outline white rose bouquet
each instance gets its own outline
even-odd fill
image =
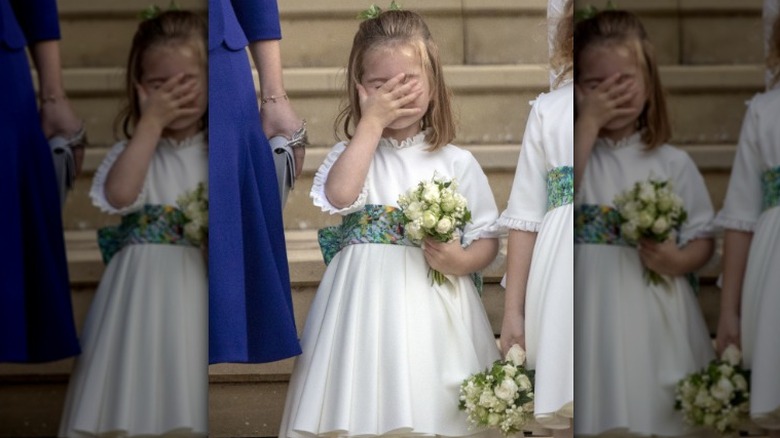
[[[471,213],[467,206],[466,198],[457,193],[457,180],[443,180],[436,173],[430,181],[422,181],[398,198],[398,204],[404,213],[404,235],[413,242],[419,243],[426,237],[431,237],[442,242],[447,242],[453,239],[455,231],[462,228],[465,224],[471,221]],[[443,284],[446,279],[443,273],[429,268],[429,276],[439,285]]]
[[[461,384],[459,409],[467,412],[469,422],[475,426],[486,426],[499,429],[505,436],[520,432],[533,416],[534,408],[534,401],[533,384],[534,374],[533,370],[528,370],[522,365],[525,361],[525,353],[519,345],[514,345],[507,354],[506,359],[497,361],[486,371],[472,375]]]
[[[741,353],[734,345],[729,345],[723,353],[721,358],[714,360],[705,368],[699,372],[688,376],[677,384],[675,409],[682,411],[685,419],[690,425],[712,427],[722,434],[736,434],[738,426],[742,421],[746,420],[749,412],[749,371],[740,367]]]
[[[184,231],[184,236],[194,244],[199,245],[205,242],[208,234],[208,192],[206,184],[202,182],[193,190],[181,195],[177,198],[177,204],[179,208],[183,213],[185,218]]]
[[[621,235],[628,243],[636,243],[642,238],[647,238],[659,242],[664,242],[669,238],[672,232],[687,220],[687,213],[684,208],[682,199],[672,191],[672,185],[670,181],[660,181],[651,179],[647,181],[637,182],[632,188],[617,195],[613,201],[621,218]],[[645,274],[647,281],[653,284],[667,284],[662,276],[654,271],[646,269]]]

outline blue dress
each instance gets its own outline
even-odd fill
[[[59,29],[55,0],[0,0],[0,112],[0,198],[4,206],[0,221],[4,236],[0,261],[0,362],[40,362],[54,360],[78,354],[79,348],[73,319],[59,198],[51,154],[41,127],[29,66],[24,48],[27,42],[59,39]]]
[[[211,363],[230,362],[260,363],[278,360],[300,354],[300,350],[294,320],[281,207],[273,160],[267,140],[262,130],[257,100],[248,59],[244,49],[249,41],[277,39],[281,36],[276,0],[209,0],[209,209],[209,357]]]

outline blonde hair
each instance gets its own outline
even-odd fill
[[[140,107],[136,84],[140,83],[143,75],[142,66],[144,57],[149,49],[169,44],[191,44],[199,54],[205,67],[207,60],[207,51],[206,47],[207,27],[205,20],[195,12],[179,10],[169,10],[161,13],[155,17],[142,21],[139,25],[133,38],[126,69],[125,82],[125,88],[127,99],[124,107],[117,116],[114,126],[115,136],[120,129],[127,138],[131,138],[133,129],[140,119]],[[208,118],[207,111],[200,120],[205,128]]]
[[[568,77],[573,73],[573,34],[574,30],[573,9],[573,0],[567,0],[563,9],[563,14],[557,22],[555,39],[553,43],[553,53],[550,60],[551,67],[557,76],[553,88],[557,87]]]
[[[427,26],[419,14],[404,10],[390,10],[380,13],[377,17],[365,20],[361,23],[354,38],[347,69],[346,82],[347,101],[343,104],[334,126],[338,137],[340,130],[347,139],[351,139],[355,128],[361,117],[357,86],[360,82],[364,73],[364,63],[367,53],[381,47],[391,48],[401,45],[409,45],[418,51],[430,86],[431,94],[429,106],[422,119],[422,129],[428,129],[425,139],[431,146],[431,150],[437,149],[451,142],[455,136],[455,125],[451,107],[451,92],[445,83],[437,45],[434,41]]]
[[[640,20],[632,13],[626,11],[612,10],[606,10],[598,13],[592,17],[577,23],[574,32],[574,62],[579,62],[583,52],[588,48],[599,45],[619,44],[633,50],[641,67],[646,84],[647,96],[646,104],[637,121],[637,128],[642,131],[642,140],[650,150],[667,142],[671,136],[671,126],[668,115],[664,91],[660,80],[654,48],[648,38],[645,30]],[[580,74],[579,69],[574,69],[574,79],[576,83]]]
[[[767,59],[767,66],[771,74],[770,88],[774,87],[780,80],[780,14],[777,15],[772,27],[772,34],[769,43],[769,51]]]

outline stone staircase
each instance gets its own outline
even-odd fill
[[[506,206],[530,100],[547,88],[545,0],[420,0],[402,5],[422,12],[441,48],[447,81],[453,90],[460,127],[456,142],[473,152],[487,173],[499,208]],[[675,143],[689,151],[704,172],[717,208],[721,205],[744,110],[743,102],[763,87],[760,0],[621,0],[620,6],[640,13],[659,49],[663,80],[669,92],[674,123]],[[298,113],[308,120],[312,145],[308,150],[303,174],[291,195],[284,213],[297,325],[301,329],[324,268],[316,242],[315,229],[338,222],[312,206],[308,196],[313,174],[334,141],[332,125],[342,96],[343,70],[358,21],[354,17],[372,2],[365,0],[279,0],[283,34],[282,48],[286,88]],[[110,127],[122,101],[123,66],[139,11],[149,4],[138,0],[60,0],[65,85],[79,115],[86,120],[91,142],[84,170],[66,204],[64,216],[76,322],[80,328],[103,270],[94,236],[97,228],[117,221],[92,207],[87,196],[92,174],[115,139]],[[277,433],[292,360],[262,365],[219,365],[210,367],[210,415],[211,437],[273,436]],[[0,437],[55,435],[71,363],[67,360],[43,365],[0,365]],[[504,298],[497,283],[503,272],[504,251],[486,272],[486,289],[483,300],[495,332],[499,333]],[[718,270],[714,263],[704,271],[705,287],[699,296],[711,327],[717,316],[718,292],[712,285]],[[177,0],[181,7],[205,10],[203,0]]]

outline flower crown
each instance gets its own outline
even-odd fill
[[[365,20],[378,18],[377,17],[382,13],[382,9],[374,4],[372,4],[369,8],[359,13],[357,17],[359,19]],[[388,10],[393,11],[397,11],[401,10],[400,5],[396,4],[395,0],[392,0],[389,6]]]

